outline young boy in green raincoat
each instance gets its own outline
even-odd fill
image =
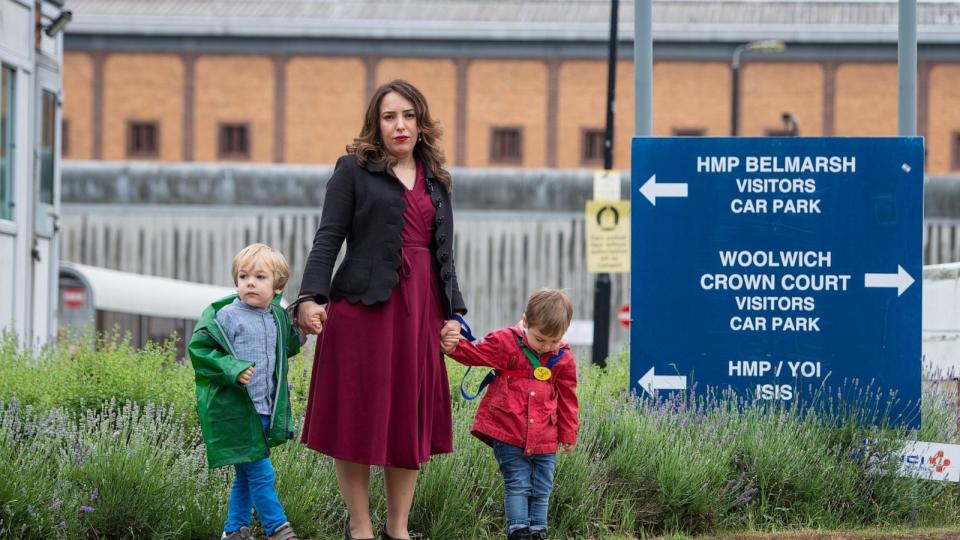
[[[208,462],[211,468],[233,465],[236,470],[222,539],[248,540],[253,508],[257,511],[262,527],[272,540],[288,540],[296,538],[276,494],[275,479],[269,448],[282,444],[294,436],[287,380],[288,358],[298,353],[303,339],[280,304],[280,294],[289,277],[288,265],[282,254],[263,244],[253,244],[240,251],[233,260],[232,273],[239,292],[215,302],[205,309],[193,333],[188,349],[195,372],[197,406]]]

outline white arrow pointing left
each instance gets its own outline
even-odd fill
[[[688,196],[688,183],[657,183],[655,173],[640,187],[639,191],[655,206],[657,197],[679,197],[684,198]]]
[[[656,376],[654,372],[654,367],[651,367],[649,371],[638,380],[638,383],[648,394],[653,395],[655,390],[681,390],[686,389],[687,385],[686,380],[686,376]]]
[[[898,265],[898,271],[896,274],[874,273],[865,273],[865,287],[882,287],[897,288],[899,296],[914,283],[914,278],[904,270],[902,266]]]

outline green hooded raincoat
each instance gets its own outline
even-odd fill
[[[216,319],[217,312],[234,301],[238,296],[234,294],[213,303],[205,309],[195,328],[188,346],[188,351],[195,373],[197,408],[209,466],[213,468],[256,461],[269,455],[268,448],[282,444],[294,436],[287,382],[288,358],[297,354],[300,348],[299,336],[293,328],[289,315],[281,308],[279,295],[274,298],[271,308],[277,327],[277,347],[274,377],[276,388],[269,428],[265,436],[262,427],[261,420],[245,387],[237,383],[238,375],[255,364],[251,361],[237,358]]]

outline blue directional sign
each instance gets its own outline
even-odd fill
[[[819,398],[857,400],[899,424],[917,428],[920,418],[923,147],[922,138],[634,138],[632,146],[631,361],[632,389],[641,395],[695,388],[733,389],[742,397],[809,405]]]

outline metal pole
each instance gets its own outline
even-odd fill
[[[898,0],[898,136],[916,136],[917,90],[917,56],[916,15],[916,0]],[[917,488],[915,483],[913,490],[911,502],[911,521],[915,523],[917,519]],[[908,437],[917,440],[917,430],[911,430]]]
[[[916,24],[916,0],[899,0],[898,33],[898,134],[902,136],[909,136],[916,135],[917,88],[917,47]]]
[[[594,326],[592,349],[592,362],[602,367],[606,367],[606,359],[609,353],[609,345],[611,301],[611,276],[607,273],[599,273],[595,279],[594,310],[593,316]],[[608,81],[606,111],[606,123],[604,143],[604,169],[608,170],[613,168],[613,143],[617,55],[618,43],[617,38],[618,10],[619,0],[611,0],[611,11],[610,34],[608,53]]]
[[[652,83],[653,59],[652,16],[652,0],[635,0],[635,30],[634,49],[635,71],[635,136],[652,136],[652,99],[653,87]]]
[[[739,132],[739,79],[740,59],[741,53],[751,47],[751,43],[742,44],[735,47],[731,58],[731,136],[738,136]]]
[[[610,36],[608,50],[608,68],[605,135],[604,146],[604,169],[608,170],[613,168],[613,144],[616,80],[617,51],[618,47],[617,39],[618,29],[618,10],[619,0],[611,0],[611,9]]]
[[[731,66],[732,81],[731,79],[731,136],[737,136],[739,131],[738,127],[739,107],[739,65],[734,62]]]

